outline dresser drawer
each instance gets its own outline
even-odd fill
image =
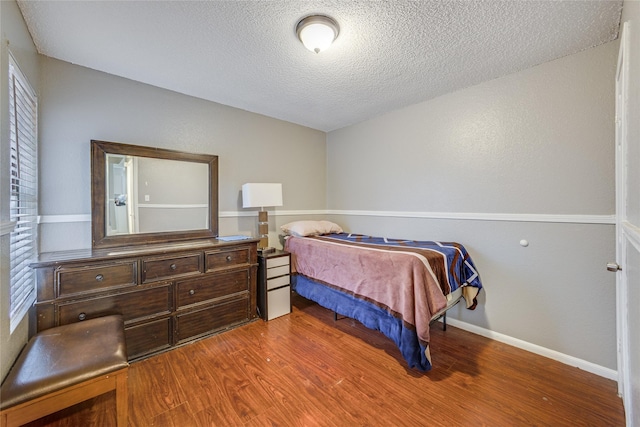
[[[250,249],[246,247],[229,250],[225,250],[206,252],[205,257],[206,270],[207,272],[251,263],[250,254]]]
[[[189,279],[176,282],[177,290],[177,299],[176,304],[178,309],[187,306],[205,302],[241,292],[249,292],[250,276],[248,270],[240,270],[227,273],[210,274],[194,279]]]
[[[166,257],[155,257],[143,258],[142,263],[142,282],[145,283],[161,280],[187,276],[202,273],[201,260],[202,258],[200,253],[190,253],[185,255]]]
[[[172,319],[169,317],[159,319],[124,328],[127,348],[127,356],[129,360],[160,351],[171,347],[172,341]]]
[[[114,288],[133,286],[137,286],[137,262],[133,260],[121,263],[97,264],[87,266],[75,267],[60,267],[56,269],[55,274],[58,293],[58,297],[66,297],[78,294],[83,294],[103,291]]]
[[[249,312],[249,299],[247,294],[246,296],[202,309],[186,312],[182,314],[177,314],[175,318],[176,326],[176,343],[178,344],[185,341],[245,322],[250,319]]]
[[[125,323],[140,320],[154,316],[170,314],[172,307],[172,283],[167,283],[149,288],[100,297],[66,303],[58,304],[58,324],[62,325],[102,316],[114,314],[119,314],[123,316]]]

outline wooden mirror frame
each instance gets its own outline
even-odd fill
[[[92,248],[109,248],[134,245],[175,242],[203,238],[215,238],[218,234],[218,156],[202,154],[196,154],[172,150],[102,141],[91,140],[91,192],[92,214]],[[106,154],[115,154],[173,160],[196,162],[208,164],[209,168],[209,228],[189,231],[174,231],[150,233],[124,234],[107,236],[105,227],[106,221],[106,184],[105,180],[106,172]]]

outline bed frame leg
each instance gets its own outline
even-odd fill
[[[447,317],[447,315],[446,310],[443,315],[443,331],[446,331],[447,325],[446,321]]]

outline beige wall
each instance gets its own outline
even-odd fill
[[[11,231],[7,227],[9,216],[9,186],[4,184],[9,181],[9,113],[8,109],[9,101],[7,90],[8,86],[8,49],[10,49],[21,69],[35,90],[39,93],[39,59],[34,45],[16,3],[12,1],[0,1],[0,25],[2,39],[0,49],[0,180],[0,232],[0,295],[0,378],[4,378],[15,358],[27,340],[27,318],[10,335],[9,310],[9,259],[7,255],[9,248],[9,235],[3,233]]]
[[[425,102],[328,134],[328,207],[334,219],[350,231],[414,239],[456,240],[466,245],[475,260],[485,287],[477,311],[456,308],[451,316],[468,324],[594,364],[595,372],[602,366],[609,376],[616,374],[615,277],[604,270],[606,262],[615,258],[614,235],[614,80],[618,42],[614,42]],[[523,239],[530,243],[526,248],[519,243]]]
[[[73,222],[74,214],[87,218],[90,213],[90,140],[94,139],[219,155],[219,186],[220,234],[257,234],[256,213],[242,210],[240,188],[245,182],[279,182],[283,184],[284,206],[276,208],[276,212],[325,209],[326,203],[326,166],[325,133],[308,128],[154,87],[50,58],[42,58],[42,99],[40,111],[40,213],[45,221],[40,228],[42,252],[91,247],[90,221]],[[270,230],[275,237],[277,223],[288,220],[287,216],[272,215]]]

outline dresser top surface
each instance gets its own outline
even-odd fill
[[[147,245],[132,246],[96,249],[84,249],[41,253],[36,261],[30,265],[32,268],[43,267],[49,265],[53,265],[64,262],[90,260],[94,261],[103,260],[112,260],[142,256],[179,252],[194,250],[221,249],[245,246],[249,244],[255,245],[260,239],[249,238],[249,239],[233,241],[223,241],[216,239],[202,239],[180,242],[162,243]]]

